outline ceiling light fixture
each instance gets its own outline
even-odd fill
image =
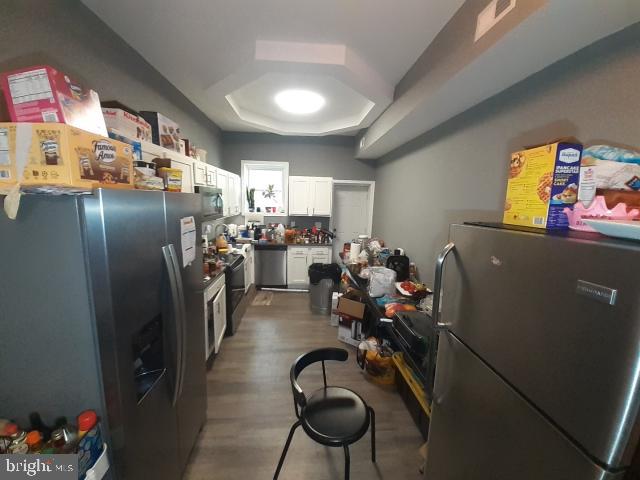
[[[316,112],[323,108],[326,102],[323,96],[315,92],[308,90],[292,89],[282,91],[275,95],[274,100],[277,105],[284,111],[292,114],[301,115],[311,114]]]

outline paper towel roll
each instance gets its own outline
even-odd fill
[[[357,260],[358,257],[361,251],[361,244],[359,243],[351,243],[350,252],[350,259],[353,260]]]

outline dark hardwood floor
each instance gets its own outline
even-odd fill
[[[298,293],[275,293],[271,305],[250,306],[235,336],[224,339],[220,353],[208,375],[208,404],[207,421],[194,450],[185,476],[187,480],[268,479],[272,478],[290,427],[295,419],[289,376],[290,365],[299,354],[322,346],[340,346],[350,351],[350,358],[346,363],[332,362],[327,364],[328,383],[350,388],[359,393],[376,411],[377,464],[370,462],[370,439],[368,434],[351,447],[351,479],[421,479],[418,469],[421,460],[417,452],[423,441],[399,395],[394,390],[386,390],[368,381],[355,362],[355,349],[338,341],[336,328],[328,325],[328,317],[311,314],[308,305],[308,295]],[[343,478],[343,449],[325,447],[314,442],[298,428],[279,479],[333,480]],[[318,365],[303,373],[301,382],[304,389],[310,391],[322,385],[321,369]]]

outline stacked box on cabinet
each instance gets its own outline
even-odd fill
[[[8,193],[18,183],[23,190],[45,193],[70,193],[91,191],[94,187],[133,188],[132,147],[127,144],[66,125],[57,123],[0,123],[0,192]]]
[[[0,74],[0,87],[3,91],[10,120],[14,122],[49,123],[63,123],[98,135],[107,136],[107,131],[99,100],[98,94],[94,91],[73,80],[67,75],[50,66],[40,65],[7,72]]]

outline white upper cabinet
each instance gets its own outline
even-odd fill
[[[289,215],[327,216],[331,216],[332,194],[333,179],[330,177],[311,177],[289,176]]]
[[[230,207],[229,182],[229,172],[219,169],[215,172],[217,173],[216,187],[221,190],[224,208],[223,211],[223,216],[230,216]]]
[[[182,171],[182,192],[189,193],[194,193],[194,162],[196,161],[191,158],[151,143],[142,141],[141,143],[143,160],[147,162],[152,162],[154,158],[166,158],[171,160],[171,167]]]
[[[230,212],[231,215],[239,215],[241,212],[241,201],[242,195],[241,180],[239,175],[231,173],[229,174],[230,196],[231,199]]]
[[[316,177],[312,179],[312,198],[313,198],[311,215],[318,216],[331,216],[332,202],[332,193],[333,179],[329,177]]]
[[[214,166],[206,164],[206,185],[210,187],[216,187],[217,183],[217,170]]]
[[[194,161],[193,164],[193,173],[194,175],[193,182],[195,186],[207,186],[207,166],[204,162]]]

